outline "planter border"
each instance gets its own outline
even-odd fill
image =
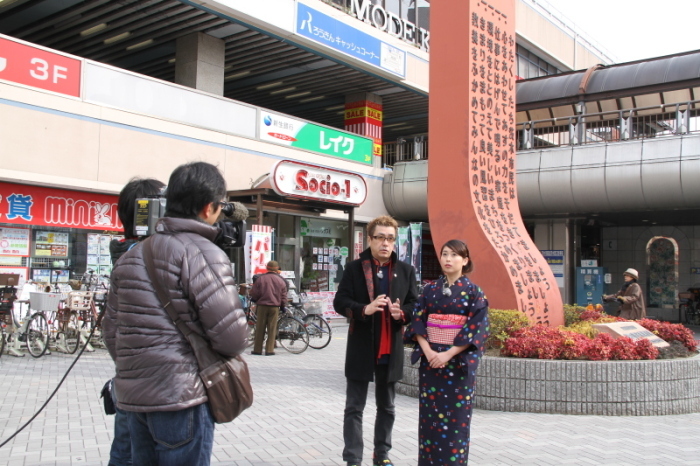
[[[478,369],[475,403],[475,408],[495,411],[590,415],[634,415],[638,416],[684,414],[700,412],[700,356],[682,359],[641,361],[589,361],[547,360],[484,356]],[[411,348],[406,348],[404,354],[404,377],[397,385],[397,392],[418,398],[418,368],[410,364]]]

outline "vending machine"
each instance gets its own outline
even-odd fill
[[[576,267],[576,304],[580,306],[586,306],[589,304],[603,304],[602,296],[605,292],[605,276],[607,272],[606,268],[602,267]]]

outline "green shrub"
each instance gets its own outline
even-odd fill
[[[565,326],[568,327],[576,323],[581,321],[581,315],[586,309],[585,307],[579,306],[575,304],[571,305],[567,304],[564,304],[564,310]]]
[[[597,322],[585,321],[579,321],[566,326],[561,328],[561,330],[568,331],[584,335],[589,338],[594,339],[598,331],[591,326]]]
[[[514,332],[518,330],[531,325],[529,319],[521,312],[517,310],[507,310],[489,309],[489,317],[490,335],[486,342],[486,348],[501,348],[504,341]]]

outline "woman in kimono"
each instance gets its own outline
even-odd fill
[[[458,240],[449,240],[442,248],[439,260],[444,275],[433,283],[425,287],[416,304],[413,319],[406,332],[406,340],[416,342],[412,358],[414,365],[420,358],[419,375],[419,466],[465,465],[468,461],[470,429],[476,372],[488,333],[488,303],[481,289],[470,281],[466,274],[472,271],[473,267],[466,244]]]

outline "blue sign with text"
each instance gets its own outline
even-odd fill
[[[390,45],[370,35],[360,31],[340,21],[311,8],[302,3],[297,3],[297,16],[296,33],[323,45],[331,48],[402,77],[405,77],[405,70],[406,52]]]

